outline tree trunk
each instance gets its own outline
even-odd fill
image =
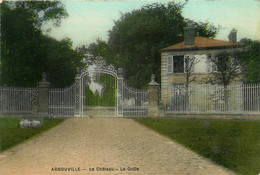
[[[225,111],[228,111],[229,109],[229,105],[228,98],[229,98],[227,86],[228,85],[224,85],[224,99]]]
[[[185,86],[185,111],[189,111],[190,110],[189,107],[189,86],[187,83]]]

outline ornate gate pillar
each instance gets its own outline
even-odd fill
[[[156,75],[152,74],[151,81],[149,84],[148,97],[148,105],[149,103],[148,110],[148,115],[154,117],[160,116],[159,115],[159,111],[158,107],[159,101],[158,93],[159,89],[159,85],[156,81],[155,83],[155,76]]]
[[[48,107],[49,95],[48,91],[49,93],[49,88],[50,84],[46,79],[46,75],[47,74],[43,73],[43,79],[39,84],[39,88],[38,105],[38,115],[45,116],[49,115],[48,114]]]
[[[48,116],[48,112],[49,106],[48,107],[49,99],[49,90],[50,84],[46,79],[46,73],[43,73],[43,80],[39,83],[38,98],[36,102],[37,108],[30,116],[21,119],[20,124],[22,128],[36,128],[41,126],[44,124],[44,120],[43,119]]]

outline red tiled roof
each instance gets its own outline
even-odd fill
[[[221,40],[213,39],[202,37],[195,37],[195,45],[191,46],[184,46],[184,42],[181,42],[177,44],[161,49],[161,51],[178,50],[188,49],[190,50],[195,49],[212,48],[216,48],[221,47],[219,48],[228,47],[241,47],[244,45],[237,43],[235,43],[227,41]]]

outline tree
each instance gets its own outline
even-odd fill
[[[101,40],[102,39],[98,39],[97,38],[96,43],[91,43],[88,47],[88,51],[96,57],[96,56],[100,56],[105,57],[107,55],[108,45],[106,42]]]
[[[2,65],[1,72],[1,85],[14,86],[35,87],[42,78],[42,72],[51,72],[50,76],[51,82],[54,86],[61,87],[67,86],[74,81],[74,76],[76,71],[76,67],[80,64],[81,54],[77,53],[71,49],[71,41],[67,39],[59,42],[54,39],[43,35],[41,28],[45,22],[52,21],[57,25],[63,17],[68,15],[60,2],[39,2],[41,1],[33,2],[20,1],[18,2],[5,2],[1,4],[1,61]]]
[[[241,52],[238,56],[241,61],[242,59],[243,69],[244,67],[243,73],[245,73],[244,77],[244,83],[259,83],[260,81],[260,41],[254,41],[244,38],[246,39],[243,39],[239,42],[245,44],[246,46],[250,48],[247,52]]]
[[[200,60],[197,58],[193,56],[192,57],[186,56],[184,59],[184,71],[185,83],[185,87],[186,107],[188,111],[189,109],[189,96],[190,98],[189,87],[190,83],[191,83],[196,80],[196,74],[194,72],[194,67]]]
[[[108,52],[108,48],[109,50],[107,42],[104,41],[100,39],[97,39],[96,42],[92,43],[88,45],[87,44],[87,48],[85,45],[80,46],[76,48],[76,51],[83,53],[84,54],[88,54],[86,53],[93,55],[94,57],[101,56],[105,58],[107,58]]]
[[[238,52],[232,52],[234,53],[226,52],[221,52],[223,53],[213,54],[215,55],[208,54],[209,61],[210,60],[213,64],[213,66],[216,71],[217,72],[212,75],[214,76],[210,75],[207,78],[207,83],[214,84],[219,84],[225,86],[223,87],[227,87],[230,83],[241,75],[241,62],[238,58]]]
[[[174,62],[175,66],[176,66],[176,70],[180,70],[180,72],[184,72],[183,75],[185,79],[185,82],[183,87],[185,90],[184,89],[184,94],[179,94],[174,97],[175,98],[179,100],[173,100],[181,103],[175,103],[176,108],[177,107],[181,109],[179,110],[189,110],[189,100],[190,94],[189,90],[190,84],[191,83],[196,80],[196,74],[194,71],[194,67],[200,60],[194,56],[186,56],[183,58],[184,57],[179,57],[181,58],[180,61],[178,61]]]
[[[200,60],[197,58],[193,56],[192,57],[186,56],[184,59],[184,74],[183,74],[185,78],[185,87],[188,88],[190,84],[191,83],[196,80],[196,76],[194,75],[196,75],[194,71],[194,67]]]
[[[224,89],[224,96],[225,110],[228,110],[229,106],[228,102],[229,96],[229,92],[227,88],[230,83],[235,80],[240,78],[242,73],[241,70],[241,61],[238,57],[239,52],[231,52],[233,53],[227,52],[223,52],[213,55],[209,54],[208,56],[209,60],[213,63],[213,66],[216,71],[216,73],[210,74],[209,75],[206,80],[206,83],[223,85]]]
[[[82,60],[83,56],[84,55],[71,49],[72,45],[72,43],[70,39],[66,38],[60,41],[58,41],[52,38],[50,38],[43,36],[43,37],[38,46],[38,51],[41,56],[41,63],[43,71],[44,72],[48,72],[49,74],[49,79],[51,83],[54,87],[67,87],[74,83],[74,79],[77,73],[77,68],[83,66],[81,62],[80,61]]]
[[[58,1],[47,1],[43,2],[37,1],[39,2],[27,1],[21,1],[9,2],[7,1],[3,3],[3,5],[7,5],[9,7],[13,10],[19,10],[19,11],[24,13],[24,12],[28,13],[28,18],[33,24],[35,28],[40,29],[46,23],[52,21],[55,26],[59,26],[61,19],[67,17],[68,15],[62,3]]]
[[[214,37],[217,31],[217,28],[207,22],[205,23],[197,23],[184,18],[181,13],[184,5],[171,2],[166,5],[156,3],[142,7],[141,9],[135,10],[129,13],[121,14],[121,18],[117,21],[115,21],[115,25],[109,32],[109,38],[108,42],[109,48],[109,54],[107,60],[111,63],[118,67],[123,67],[126,71],[127,82],[132,86],[138,88],[145,87],[149,82],[151,74],[156,74],[156,81],[160,83],[160,65],[161,61],[160,54],[160,49],[175,44],[184,40],[183,32],[183,28],[189,25],[196,25],[201,36]]]
[[[35,28],[33,24],[33,19],[31,19],[31,13],[27,10],[20,8],[13,8],[14,3],[9,2],[5,2],[1,4],[1,63],[2,61],[1,78],[3,84],[10,85],[17,85],[21,83],[26,81],[28,82],[32,80],[30,72],[33,67],[38,64],[32,60],[32,56],[31,52],[35,46],[36,38],[39,38],[41,35],[41,31]],[[10,5],[13,9],[9,8]]]
[[[207,21],[203,22],[196,22],[189,19],[185,19],[185,21],[187,25],[188,26],[192,27],[196,29],[197,34],[200,34],[198,35],[202,37],[213,38],[211,39],[215,38],[216,35],[218,30],[219,30],[220,26],[216,27],[211,23]]]

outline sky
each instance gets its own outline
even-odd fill
[[[118,20],[121,16],[120,13],[132,12],[132,10],[141,8],[143,5],[155,3],[155,1],[62,1],[69,15],[68,17],[62,20],[60,27],[52,29],[49,35],[59,40],[60,40],[66,37],[71,38],[74,47],[81,45],[86,45],[96,41],[99,38],[106,41],[108,40],[108,31],[111,30],[114,24],[114,20]],[[243,38],[247,38],[255,40],[260,40],[260,0],[217,0],[219,1],[209,0],[205,1],[199,0],[190,1],[184,6],[182,15],[197,22],[201,21],[203,22],[207,21],[221,28],[215,39],[228,40],[228,33],[234,28],[238,31],[237,35],[238,41]],[[166,5],[169,1],[156,1]],[[184,1],[175,1],[180,3],[184,3]],[[46,27],[50,27],[47,24]]]

